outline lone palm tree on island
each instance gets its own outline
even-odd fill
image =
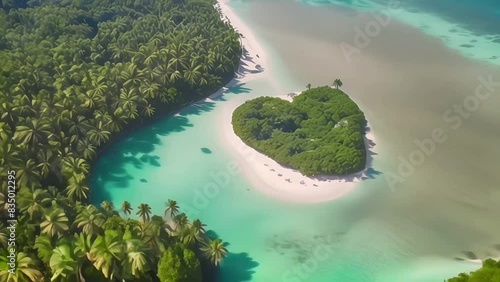
[[[338,89],[343,86],[343,84],[341,80],[337,78],[337,80],[336,78],[332,85],[335,86],[336,89]]]

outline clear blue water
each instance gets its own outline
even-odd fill
[[[486,61],[496,64],[500,64],[500,1],[492,0],[402,0],[397,1],[379,0],[298,0],[304,4],[316,6],[328,6],[337,5],[360,11],[375,11],[391,15],[400,20],[421,29],[430,35],[441,38],[445,44],[469,57]]]
[[[424,282],[441,281],[460,272],[474,269],[478,265],[455,260],[448,250],[479,238],[487,238],[485,230],[490,221],[478,223],[477,228],[484,232],[475,236],[465,235],[451,238],[443,237],[442,227],[445,223],[440,215],[448,212],[458,214],[452,219],[456,224],[464,214],[473,214],[468,204],[452,210],[456,200],[439,195],[443,208],[433,210],[424,202],[432,200],[416,197],[417,191],[390,193],[382,176],[365,181],[352,193],[336,201],[312,205],[290,204],[266,197],[254,189],[241,172],[231,173],[232,159],[219,134],[222,112],[229,101],[242,101],[264,95],[281,95],[302,88],[304,81],[287,73],[288,62],[278,55],[282,50],[275,49],[272,42],[261,40],[273,64],[270,75],[278,84],[264,78],[233,87],[219,100],[212,102],[201,102],[184,109],[177,115],[168,117],[131,134],[115,144],[98,161],[92,173],[92,202],[97,203],[108,199],[118,207],[125,199],[137,207],[140,203],[149,203],[156,214],[162,214],[166,199],[176,199],[191,219],[199,218],[229,244],[230,254],[222,266],[218,282],[287,282],[307,281],[318,282],[364,282],[368,281],[395,282]],[[402,8],[396,18],[442,40],[451,50],[459,50],[464,56],[484,62],[499,63],[493,56],[500,56],[499,39],[500,4],[493,1],[402,1]],[[324,6],[348,8],[346,13],[369,11],[383,11],[388,1],[309,1],[300,1],[304,9],[310,6],[320,9]],[[380,155],[374,160],[374,168],[384,174],[391,169],[387,156],[399,140],[396,133],[392,139],[389,134],[378,139],[382,144]],[[237,13],[253,28],[252,15],[246,13],[255,5],[268,5],[268,1],[232,1]],[[377,125],[383,132],[382,116],[389,115],[384,111],[376,111],[372,102],[359,100],[373,118],[373,124],[377,133]],[[434,180],[426,176],[423,168],[424,174],[417,184],[427,187]],[[450,183],[461,181],[458,173],[449,175]],[[458,224],[457,231],[471,228]],[[495,194],[485,194],[486,199],[494,199]],[[409,199],[415,199],[415,204],[410,204]],[[417,216],[423,220],[413,222]],[[463,192],[462,198],[470,196]],[[419,109],[423,114],[428,109]],[[487,144],[491,149],[495,144]]]

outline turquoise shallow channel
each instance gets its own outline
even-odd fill
[[[492,246],[500,243],[498,218],[500,197],[498,167],[500,137],[499,122],[500,89],[456,131],[442,120],[442,114],[455,103],[462,101],[477,86],[477,77],[491,75],[500,82],[500,18],[498,1],[463,1],[441,0],[401,1],[401,10],[387,30],[350,65],[344,61],[337,46],[343,40],[353,39],[353,24],[362,26],[371,11],[381,12],[388,1],[339,1],[248,0],[229,2],[234,10],[254,33],[266,51],[272,68],[265,76],[231,88],[219,100],[197,103],[128,135],[116,143],[98,159],[92,173],[92,201],[97,204],[107,199],[117,206],[127,199],[134,207],[147,202],[155,214],[163,214],[166,199],[175,199],[191,219],[199,218],[222,239],[228,243],[229,255],[222,264],[218,282],[296,282],[300,281],[323,282],[440,282],[461,272],[472,271],[480,266],[465,259],[500,254]],[[256,190],[241,172],[231,174],[232,156],[221,140],[221,112],[228,101],[252,99],[264,95],[276,96],[304,89],[306,84],[321,85],[330,84],[337,75],[345,82],[344,91],[352,96],[367,116],[380,148],[372,164],[378,175],[359,184],[354,191],[335,201],[317,204],[291,204],[267,197]],[[393,189],[388,188],[387,175],[397,172],[400,156],[408,156],[415,148],[414,140],[427,138],[437,125],[448,131],[449,141],[437,149],[413,175]],[[397,43],[402,36],[410,36],[404,54]],[[220,188],[206,193],[207,185],[215,184]]]

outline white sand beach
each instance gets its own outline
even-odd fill
[[[221,19],[226,22],[230,23],[236,31],[243,35],[241,37],[243,48],[242,55],[238,69],[233,80],[232,80],[225,86],[205,99],[205,101],[212,101],[218,98],[232,86],[244,83],[249,80],[262,76],[265,68],[269,68],[269,65],[266,60],[266,55],[251,31],[232,10],[229,5],[228,0],[220,0],[215,4],[215,8],[221,13]]]
[[[233,99],[225,104],[221,119],[223,124],[222,138],[235,159],[239,165],[239,169],[249,180],[253,187],[268,196],[289,202],[300,203],[313,203],[330,201],[340,197],[352,191],[359,182],[369,178],[368,172],[372,165],[373,155],[375,155],[375,136],[368,126],[365,141],[367,152],[367,162],[366,169],[358,173],[341,177],[331,176],[308,177],[303,175],[298,171],[281,165],[267,156],[248,146],[234,133],[231,122],[232,112],[247,99]],[[266,54],[250,30],[236,15],[232,10],[226,0],[219,0],[215,7],[222,13],[222,18],[230,23],[236,31],[242,34],[242,41],[244,49],[239,69],[234,79],[225,87],[210,96],[206,101],[211,101],[218,98],[232,86],[261,77],[269,66]],[[293,100],[290,95],[278,96],[289,101]]]
[[[376,148],[375,137],[368,126],[365,138],[365,143],[367,150],[367,164],[365,169],[359,173],[343,176],[328,176],[308,177],[303,175],[297,170],[280,165],[276,161],[248,146],[234,133],[231,121],[232,112],[241,104],[241,100],[237,101],[232,100],[228,103],[224,110],[224,122],[223,126],[224,141],[232,153],[233,158],[237,161],[240,170],[248,179],[253,184],[252,187],[269,196],[284,201],[296,203],[314,203],[330,201],[340,197],[348,193],[354,189],[360,181],[369,179],[369,173],[373,160],[373,155],[376,155],[375,146]]]

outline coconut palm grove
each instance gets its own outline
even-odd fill
[[[0,1],[0,131],[1,173],[0,208],[0,242],[1,248],[0,281],[201,281],[214,273],[227,252],[224,242],[209,235],[200,219],[188,219],[174,200],[165,199],[165,215],[153,215],[147,202],[136,207],[125,201],[119,208],[106,201],[99,206],[90,205],[92,195],[88,179],[90,168],[100,152],[123,132],[210,94],[230,80],[238,64],[241,49],[239,36],[214,8],[211,0],[184,1],[180,0],[132,1],[85,0],[20,1]],[[15,254],[9,258],[10,225],[7,220],[17,219]],[[9,194],[13,186],[18,186],[16,206],[11,202]],[[17,265],[15,272],[9,272],[9,262]]]

